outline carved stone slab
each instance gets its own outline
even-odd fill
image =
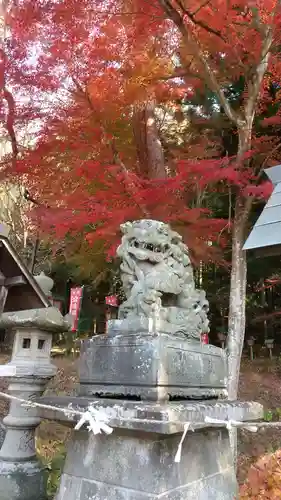
[[[223,350],[213,346],[185,340],[164,334],[145,334],[139,335],[123,335],[113,337],[99,336],[84,342],[82,347],[79,367],[80,389],[80,396],[100,396],[107,397],[114,396],[131,397],[144,400],[160,401],[177,398],[200,399],[226,397],[226,356]]]

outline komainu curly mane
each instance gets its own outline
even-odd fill
[[[141,221],[128,222],[120,227],[123,234],[121,245],[118,247],[117,254],[121,259],[121,276],[125,294],[127,299],[119,308],[119,319],[140,317],[151,318],[157,315],[162,328],[170,330],[170,333],[180,334],[199,339],[202,331],[208,331],[208,321],[207,317],[208,303],[205,298],[205,293],[195,289],[193,274],[187,246],[182,241],[182,237],[171,229],[168,225],[162,222],[151,220],[139,220]]]

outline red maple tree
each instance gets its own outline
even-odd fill
[[[32,196],[43,201],[41,208],[36,210],[40,218],[42,227],[60,237],[83,230],[88,239],[103,238],[110,242],[120,223],[129,218],[152,217],[188,224],[188,242],[202,257],[204,253],[197,241],[206,241],[214,238],[226,222],[206,219],[206,210],[187,207],[196,198],[196,185],[205,188],[207,177],[214,182],[214,163],[210,162],[195,165],[189,162],[166,164],[155,116],[156,109],[160,106],[170,107],[186,93],[186,83],[163,78],[172,67],[171,60],[176,43],[168,43],[167,39],[171,31],[163,15],[159,16],[158,7],[137,9],[135,14],[117,14],[118,6],[114,4],[103,9],[101,4],[91,2],[54,4],[34,8],[30,14],[30,5],[27,1],[19,8],[10,11],[10,22],[15,46],[20,45],[21,54],[17,56],[22,68],[26,62],[29,47],[39,51],[21,79],[21,84],[33,82],[32,91],[37,99],[33,99],[38,114],[32,115],[32,105],[28,108],[31,118],[41,117],[36,147],[20,151],[12,171],[26,180]],[[226,178],[232,168],[219,161],[215,179]],[[25,22],[32,26],[32,36],[22,32]],[[48,99],[49,93],[55,101],[42,102],[42,96]],[[172,176],[167,173],[169,167],[174,171]],[[183,156],[189,152],[186,147]]]
[[[246,159],[253,146],[253,126],[256,113],[262,113],[270,98],[268,90],[270,81],[279,82],[280,8],[277,0],[187,0],[135,0],[113,1],[65,0],[60,2],[23,0],[19,3],[7,2],[4,16],[8,31],[3,45],[2,84],[4,119],[13,144],[11,173],[22,177],[33,196],[43,200],[39,211],[42,227],[62,238],[69,233],[82,233],[90,240],[100,238],[107,242],[117,233],[119,224],[128,218],[154,217],[180,224],[190,246],[200,253],[203,241],[215,240],[226,221],[214,220],[201,206],[195,207],[199,192],[222,181],[231,185],[236,198],[233,226],[232,266],[228,345],[230,352],[230,397],[236,397],[241,348],[243,344],[245,324],[246,260],[243,247],[253,195],[263,195],[263,188],[256,188],[261,170]],[[236,131],[238,143],[235,159],[205,159],[202,144],[199,156],[188,142],[174,151],[167,151],[160,125],[170,113],[174,118],[177,104],[186,96],[207,88],[215,95],[216,102]],[[33,127],[33,144],[26,150],[15,137],[25,123]],[[244,92],[234,102],[228,90],[241,76],[244,81]]]

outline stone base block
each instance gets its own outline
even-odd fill
[[[132,432],[116,430],[111,436],[90,436],[86,431],[79,431],[69,446],[67,457],[59,491],[55,500],[183,500],[233,500],[237,492],[237,485],[229,441],[228,432],[224,429],[209,429],[188,434],[183,445],[181,463],[175,463],[174,459],[181,436],[181,434],[167,436],[145,433],[136,435]]]
[[[163,401],[176,398],[187,399],[205,399],[226,397],[226,355],[222,349],[215,347],[161,333],[133,334],[132,335],[98,336],[84,342],[80,358],[80,386],[79,395],[84,396],[121,397],[125,398],[129,396],[137,399],[155,401]]]
[[[257,403],[230,401],[194,402],[187,401],[162,403],[141,402],[70,397],[45,396],[39,400],[46,405],[75,408],[81,412],[91,406],[107,415],[109,423],[114,430],[111,435],[94,435],[85,430],[75,431],[69,444],[64,470],[56,500],[234,500],[237,490],[236,480],[231,448],[227,429],[216,424],[206,424],[205,416],[220,420],[233,420],[250,421],[263,418],[263,407]],[[76,417],[44,408],[40,409],[41,417],[54,420],[73,426],[77,421]],[[191,422],[193,430],[189,430],[183,443],[181,462],[176,464],[175,457],[184,427],[187,422]]]
[[[0,496],[1,500],[46,500],[46,485],[47,476],[43,467],[39,464],[37,460],[32,461],[20,462],[10,462],[0,461]]]

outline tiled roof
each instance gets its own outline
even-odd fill
[[[275,187],[273,192],[261,214],[254,226],[243,247],[244,250],[252,250],[280,245],[281,245],[281,165],[270,168],[265,171],[267,175]]]

